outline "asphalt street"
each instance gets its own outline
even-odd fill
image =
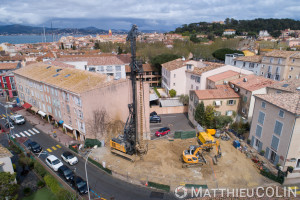
[[[89,185],[91,189],[91,198],[98,198],[100,197],[108,199],[123,200],[144,200],[151,199],[149,200],[158,199],[176,199],[172,193],[166,193],[158,192],[149,188],[134,185],[118,179],[104,172],[88,162],[87,167],[88,175],[88,179]],[[22,136],[22,134],[28,137],[30,140],[35,141],[41,145],[45,153],[40,155],[40,158],[44,163],[48,153],[57,156],[61,161],[61,154],[66,151],[72,151],[60,144],[48,135],[43,132],[43,130],[37,130],[33,125],[27,122],[22,125],[14,125],[14,129],[12,129],[12,133],[16,139],[17,135]],[[69,166],[72,169],[76,168],[76,175],[81,177],[86,181],[85,171],[84,160],[79,157],[79,162],[73,166]],[[3,125],[5,122],[4,115],[6,116],[5,108],[0,103],[0,114],[2,118],[0,122]],[[13,114],[8,108],[8,115]],[[62,162],[68,166],[63,160]]]

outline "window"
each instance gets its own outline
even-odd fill
[[[246,113],[246,109],[244,108],[242,108],[242,113],[246,114],[244,113]]]
[[[236,61],[234,61],[234,65],[236,65]]]
[[[295,68],[292,67],[290,67],[290,71],[291,71]]]
[[[78,112],[78,117],[82,119],[83,118],[83,114],[81,110],[78,110],[77,114]]]
[[[256,134],[257,137],[261,138],[262,128],[260,125],[257,125],[255,134]]]
[[[273,135],[271,145],[272,149],[277,151],[278,149],[279,142],[279,138]]]
[[[112,66],[107,66],[106,70],[108,71],[112,71]]]
[[[196,86],[196,90],[199,90],[199,88],[200,87]]]
[[[68,104],[67,103],[66,108],[68,113],[70,113],[70,108]]]
[[[287,77],[290,79],[293,77],[290,75]]]
[[[270,161],[273,162],[275,162],[276,154],[274,151],[271,151]]]
[[[235,105],[236,101],[234,100],[228,100],[227,103],[227,105]]]
[[[247,102],[247,97],[245,95],[243,98],[244,103],[245,102]]]
[[[176,74],[174,74],[174,78],[176,78]]]
[[[234,111],[226,111],[226,115],[228,116],[232,116],[233,112]]]
[[[55,95],[58,96],[58,92],[56,88],[55,91]]]
[[[200,83],[200,77],[195,77],[195,82],[196,82]]]
[[[259,147],[261,143],[260,140],[256,139],[255,142],[255,146],[258,147]]]
[[[3,83],[6,83],[6,79],[3,75],[2,80],[3,78]]]
[[[173,83],[173,86],[175,86],[175,83]]]
[[[279,136],[280,136],[282,131],[283,125],[282,123],[276,120],[275,126],[274,129],[274,133],[278,135]]]
[[[95,67],[89,67],[89,71],[93,72],[97,71],[95,69]]]
[[[279,90],[277,90],[276,93],[283,93]]]
[[[282,62],[281,58],[278,59],[278,64],[281,64]]]
[[[51,106],[48,106],[48,112],[51,113],[52,113],[52,109]]]
[[[121,66],[116,66],[115,69],[117,71],[121,71]]]
[[[54,95],[54,89],[53,88],[49,89],[51,90],[51,94]]]
[[[191,69],[192,67],[192,65],[188,64],[187,65],[187,70]]]
[[[292,59],[293,64],[295,61],[295,59]]]
[[[298,159],[296,164],[296,168],[300,168],[300,159]]]
[[[284,111],[282,110],[279,111],[279,115],[282,119],[284,116]]]
[[[260,111],[259,113],[258,122],[259,123],[262,125],[264,124],[265,113],[264,113]]]
[[[265,72],[261,72],[261,75],[265,74],[263,73]]]
[[[116,78],[119,79],[121,78],[121,72],[117,72],[116,74]]]
[[[273,61],[273,58],[270,58],[270,63],[274,62]]]
[[[261,106],[262,108],[266,108],[266,103],[264,102],[262,102]]]
[[[247,63],[243,62],[243,67],[245,67],[245,64]]]

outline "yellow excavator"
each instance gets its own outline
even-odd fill
[[[206,165],[206,160],[203,155],[203,151],[210,152],[215,146],[217,153],[212,159],[214,164],[217,164],[217,159],[221,157],[221,150],[219,141],[214,139],[209,133],[205,132],[199,132],[197,136],[198,143],[200,144],[199,146],[193,145],[190,146],[188,150],[184,150],[183,152],[182,159],[183,163],[182,167],[185,168],[190,167],[201,166],[205,163]]]

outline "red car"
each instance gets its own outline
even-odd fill
[[[170,128],[166,127],[162,128],[159,129],[159,130],[155,132],[155,135],[158,137],[168,134],[170,132]]]

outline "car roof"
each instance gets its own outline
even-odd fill
[[[15,117],[20,117],[21,116],[22,118],[22,115],[18,114],[12,115]]]
[[[50,155],[46,158],[49,159],[51,161],[53,161],[59,158],[57,158],[57,157],[53,155]]]
[[[32,141],[28,144],[39,144],[37,142],[33,141]]]
[[[73,155],[71,152],[67,151],[62,154],[65,156]]]
[[[59,167],[59,170],[65,171],[69,169],[71,169],[65,165],[61,165],[63,166]]]

